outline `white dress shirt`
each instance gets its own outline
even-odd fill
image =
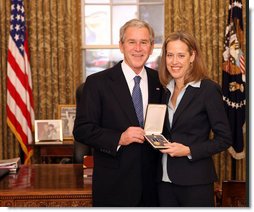
[[[148,80],[146,71],[144,67],[143,68],[141,72],[140,72],[138,76],[142,77],[141,78],[140,83],[140,87],[142,95],[143,107],[143,117],[145,121],[145,117],[148,101]],[[122,70],[129,88],[130,92],[131,96],[132,95],[133,89],[135,84],[134,79],[135,76],[137,76],[137,74],[123,61],[121,64]],[[118,145],[117,150],[118,151],[121,146],[122,145]]]
[[[140,72],[138,76],[140,76],[141,77],[140,86],[142,94],[143,108],[143,119],[145,117],[148,101],[148,80],[146,71],[144,67],[143,68],[141,72]],[[129,88],[130,92],[131,96],[132,95],[133,89],[135,84],[134,79],[135,76],[137,76],[137,74],[123,61],[121,65],[122,67],[123,72]]]

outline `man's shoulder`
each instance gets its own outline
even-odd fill
[[[158,75],[158,71],[154,69],[147,66],[144,66],[146,70],[152,73],[157,73]]]
[[[111,67],[103,70],[99,72],[98,72],[90,75],[86,78],[90,80],[91,79],[95,79],[107,77],[107,76],[113,74],[117,69],[118,71],[120,67],[121,69],[121,64],[120,62]]]
[[[150,68],[146,66],[145,67],[145,68],[147,72],[148,78],[153,79],[156,81],[159,81],[158,72],[157,70]]]

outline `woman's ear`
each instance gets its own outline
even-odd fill
[[[190,62],[193,63],[195,59],[196,53],[197,52],[193,51],[190,59]]]

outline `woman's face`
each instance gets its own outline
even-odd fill
[[[177,41],[171,41],[167,44],[166,51],[166,63],[167,69],[172,77],[176,80],[184,80],[186,74],[191,68],[191,64],[194,60],[195,58],[195,54],[194,52],[191,56],[186,44],[180,40],[175,40]]]

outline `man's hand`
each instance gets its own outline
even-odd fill
[[[141,143],[143,143],[145,140],[144,136],[145,134],[145,130],[140,127],[129,127],[127,130],[122,133],[120,138],[119,145],[124,145],[122,146],[128,145],[134,142]]]

